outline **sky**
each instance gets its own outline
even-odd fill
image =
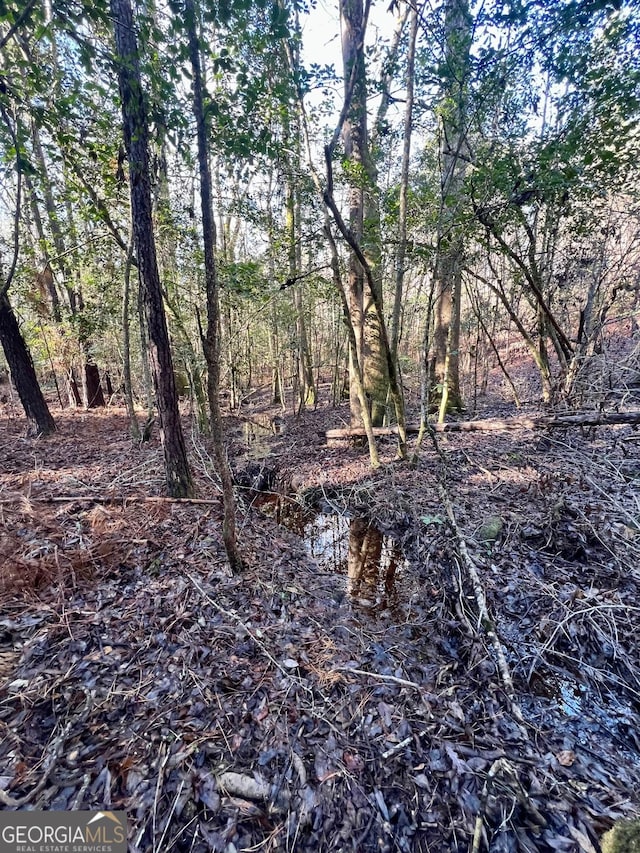
[[[338,0],[318,0],[309,14],[301,17],[301,23],[303,39],[302,58],[304,64],[307,68],[313,64],[324,66],[332,64],[339,81],[331,89],[336,96],[335,103],[335,114],[331,118],[336,121],[342,102],[343,90],[342,77],[343,73]],[[391,39],[397,20],[396,16],[388,11],[389,0],[373,1],[370,13],[367,30],[367,44],[372,45],[378,38],[387,41]],[[307,103],[309,109],[318,108],[323,98],[322,90],[308,94]],[[369,105],[372,112],[377,110],[377,99]],[[376,74],[375,63],[370,68]]]

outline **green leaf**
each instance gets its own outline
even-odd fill
[[[423,515],[421,518],[422,523],[428,526],[432,524],[435,525],[442,525],[445,523],[444,519],[440,516]]]

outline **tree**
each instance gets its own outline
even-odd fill
[[[16,127],[4,105],[0,103],[0,115],[5,129],[8,133],[14,150],[16,178],[12,257],[6,277],[0,288],[0,341],[15,385],[28,422],[27,431],[29,435],[49,434],[55,431],[56,427],[39,384],[31,356],[21,332],[7,295],[16,271],[20,247],[19,225],[21,212],[24,156]]]
[[[159,414],[168,494],[173,497],[185,497],[191,495],[193,486],[179,413],[173,366],[158,269],[153,224],[149,164],[147,116],[142,87],[138,49],[131,7],[129,0],[112,0],[110,5],[114,28],[115,46],[123,122],[124,141],[128,159],[133,230],[148,337],[152,370]]]
[[[398,348],[401,326],[401,316],[407,247],[407,216],[409,185],[409,174],[411,154],[411,143],[414,113],[415,69],[415,60],[419,15],[418,6],[411,8],[409,19],[409,35],[407,53],[406,86],[406,100],[404,120],[402,156],[398,204],[398,242],[395,260],[395,280],[394,299],[391,326],[391,346],[393,359],[397,359]]]
[[[348,223],[351,234],[362,250],[371,270],[371,276],[367,277],[357,253],[351,248],[349,259],[348,286],[349,313],[356,337],[358,355],[373,426],[381,426],[385,414],[389,384],[388,365],[384,350],[383,333],[380,316],[376,310],[375,299],[382,305],[381,248],[380,217],[377,197],[377,172],[370,148],[367,115],[367,75],[365,61],[365,33],[367,18],[362,0],[341,0],[340,5],[346,112],[342,132],[346,170],[349,183],[349,208]],[[354,425],[363,423],[354,380],[350,394],[352,421]],[[352,358],[350,365],[352,380],[355,367]]]
[[[205,91],[202,77],[200,47],[196,26],[196,9],[193,0],[184,0],[184,19],[187,35],[192,76],[193,100],[193,109],[196,125],[204,254],[207,320],[206,332],[202,341],[208,372],[208,389],[211,429],[216,465],[221,482],[224,509],[223,528],[223,540],[232,571],[239,571],[242,567],[242,560],[237,546],[236,535],[235,506],[232,475],[224,446],[220,398],[221,331],[217,273],[215,254],[216,234],[212,198],[212,185],[209,161],[209,150],[204,101]]]
[[[20,330],[18,323],[9,301],[5,292],[0,298],[0,340],[14,383],[28,422],[27,434],[32,436],[49,434],[55,431],[56,427],[39,384],[31,356]]]
[[[438,108],[438,123],[440,166],[440,190],[436,256],[434,267],[434,278],[436,287],[433,380],[441,395],[439,421],[443,420],[447,409],[460,409],[462,405],[459,372],[460,328],[464,242],[459,215],[465,206],[464,193],[464,180],[469,160],[468,131],[468,104],[470,80],[470,49],[472,37],[472,24],[467,0],[446,0],[444,11],[444,55],[441,70],[441,90]]]

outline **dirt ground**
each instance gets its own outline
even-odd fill
[[[382,468],[373,472],[363,448],[327,445],[323,432],[346,421],[349,411],[324,405],[297,417],[261,406],[259,396],[227,421],[230,455],[238,481],[240,546],[248,567],[242,576],[230,577],[221,544],[219,491],[209,446],[184,414],[199,503],[163,499],[162,457],[158,441],[132,446],[123,409],[55,413],[59,432],[47,439],[26,439],[19,411],[6,403],[0,423],[0,807],[11,809],[111,809],[127,811],[131,853],[146,851],[497,851],[599,851],[599,837],[615,820],[640,814],[640,559],[640,433],[632,427],[453,434],[439,437],[439,452],[427,441],[415,466],[396,462],[393,439],[381,441]],[[487,613],[479,616],[478,593],[486,598]],[[353,574],[360,553],[365,572]]]

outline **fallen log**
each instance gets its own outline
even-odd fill
[[[570,414],[531,416],[522,416],[510,418],[491,418],[468,421],[454,421],[430,425],[436,433],[478,431],[504,431],[522,429],[563,428],[579,426],[584,427],[618,425],[640,425],[640,411],[612,412],[589,411]],[[338,440],[365,436],[364,428],[357,427],[346,427],[327,430],[325,434],[327,440]],[[372,428],[375,436],[387,436],[397,434],[397,426]],[[420,426],[416,423],[410,423],[406,425],[406,433],[418,433]]]

